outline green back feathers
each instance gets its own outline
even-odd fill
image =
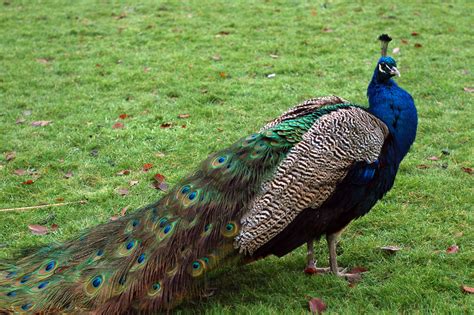
[[[100,313],[109,313],[123,311],[133,307],[140,311],[161,310],[171,308],[183,299],[199,293],[199,284],[206,273],[225,263],[234,263],[242,259],[232,245],[240,230],[239,223],[250,202],[259,191],[263,182],[272,176],[276,168],[317,119],[326,113],[350,105],[340,104],[324,106],[284,120],[260,132],[241,139],[229,147],[213,154],[203,161],[195,173],[185,178],[176,185],[159,201],[119,220],[100,225],[88,231],[73,241],[38,252],[19,261],[14,265],[0,265],[0,309],[20,312],[54,310],[76,311],[93,309]]]

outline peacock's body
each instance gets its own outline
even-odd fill
[[[231,146],[212,155],[200,165],[196,172],[185,178],[160,200],[121,219],[90,229],[77,238],[64,244],[45,248],[12,264],[0,263],[0,312],[77,312],[93,311],[97,314],[109,314],[133,311],[145,313],[168,309],[201,292],[204,275],[224,264],[241,264],[272,254],[282,256],[299,246],[323,235],[334,235],[355,218],[364,214],[392,187],[399,164],[413,141],[416,131],[416,112],[412,98],[392,81],[390,72],[396,70],[393,58],[381,57],[368,91],[370,108],[366,110],[335,96],[309,100],[291,109],[256,133],[238,141]]]

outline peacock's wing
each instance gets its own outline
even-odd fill
[[[371,163],[377,160],[388,132],[385,124],[362,108],[349,106],[330,112],[319,118],[303,136],[301,141],[292,148],[287,156],[280,164],[272,177],[263,184],[261,193],[252,202],[248,211],[241,221],[242,228],[234,243],[242,253],[251,255],[259,248],[285,229],[297,216],[301,211],[309,207],[316,209],[334,192],[338,183],[342,181],[354,163],[362,161]]]

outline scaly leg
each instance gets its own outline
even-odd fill
[[[305,273],[310,275],[318,273],[327,273],[332,271],[329,267],[324,268],[316,267],[316,262],[314,258],[314,240],[312,240],[307,242],[307,264],[305,269],[304,270]]]
[[[358,279],[360,278],[360,274],[355,274],[345,273],[346,269],[339,268],[337,262],[337,257],[336,248],[338,236],[342,233],[342,230],[339,232],[327,235],[326,237],[328,245],[329,253],[329,257],[330,271],[334,274],[341,277],[345,277],[347,279]]]

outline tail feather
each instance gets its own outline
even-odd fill
[[[199,294],[202,289],[203,275],[223,265],[241,263],[245,257],[240,256],[233,243],[240,229],[239,223],[249,203],[259,191],[263,182],[270,177],[277,166],[303,134],[320,115],[299,119],[290,119],[242,139],[226,149],[212,155],[204,161],[196,172],[179,183],[157,202],[118,220],[97,226],[72,241],[39,251],[12,264],[0,264],[0,310],[16,312],[28,311],[37,312],[77,312],[93,310],[98,314],[117,313],[134,308],[141,313],[170,309],[182,300]]]

